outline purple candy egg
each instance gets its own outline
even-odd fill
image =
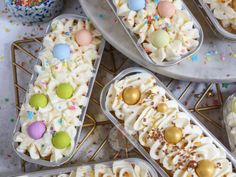
[[[36,140],[42,138],[43,135],[46,130],[46,128],[45,124],[41,121],[36,121],[32,123],[28,126],[27,130],[28,134],[32,139]]]

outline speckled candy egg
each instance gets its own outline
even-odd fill
[[[128,7],[130,10],[137,11],[142,9],[145,8],[145,4],[146,4],[145,0],[128,0]]]
[[[70,137],[67,132],[61,131],[56,133],[55,133],[52,139],[52,143],[55,148],[58,149],[63,149],[68,147],[69,146],[70,146],[71,141]]]
[[[92,35],[88,30],[84,29],[79,31],[75,34],[75,39],[78,45],[85,46],[90,44],[92,40]]]
[[[68,44],[60,43],[61,44],[56,44],[53,49],[53,54],[54,58],[56,58],[60,60],[64,60],[69,59],[70,55],[70,46]]]
[[[176,6],[172,5],[174,4],[168,1],[160,1],[158,4],[158,12],[161,17],[165,17],[168,18],[172,17],[175,13],[176,8],[174,7]]]
[[[45,124],[41,121],[36,121],[32,123],[28,126],[27,131],[28,134],[32,139],[37,140],[41,138],[42,138],[42,137],[46,130],[46,128]]]
[[[168,33],[166,31],[162,30],[158,30],[153,32],[152,32],[150,36],[150,38],[152,45],[158,48],[161,48],[167,46],[169,43],[170,38]]]

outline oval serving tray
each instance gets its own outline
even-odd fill
[[[113,163],[116,162],[122,161],[129,162],[129,163],[137,165],[148,170],[150,177],[157,177],[159,176],[152,166],[146,161],[142,159],[136,158],[127,158],[129,159],[114,160],[106,162],[102,162],[96,163],[95,162],[82,165],[69,167],[62,168],[49,170],[36,172],[28,173],[23,174],[15,176],[13,177],[39,177],[51,175],[58,175],[72,172],[73,171],[77,171],[75,170],[79,167],[88,166],[94,167],[96,165],[105,165],[112,168]],[[12,177],[14,176],[10,176],[8,177]]]
[[[129,68],[122,71],[105,86],[102,91],[100,97],[100,104],[102,109],[104,113],[111,122],[116,126],[137,149],[155,168],[160,174],[166,177],[168,177],[169,176],[155,160],[151,158],[151,157],[148,151],[140,144],[135,136],[131,135],[125,130],[124,125],[120,122],[118,120],[108,109],[106,103],[106,99],[108,91],[111,85],[112,84],[117,81],[121,80],[127,76],[134,74],[141,73],[147,73],[152,75],[155,79],[158,85],[159,86],[163,88],[166,92],[166,97],[167,97],[171,100],[175,100],[178,104],[180,110],[187,114],[190,119],[192,123],[200,127],[205,136],[211,138],[213,143],[219,148],[220,148],[225,151],[227,158],[232,164],[235,168],[236,166],[236,160],[234,157],[226,147],[208,130],[201,122],[180,103],[172,94],[160,80],[151,72],[145,69],[137,67],[132,67],[134,68]]]
[[[182,9],[187,11],[190,17],[194,24],[194,28],[198,29],[199,31],[199,36],[198,40],[199,42],[198,46],[188,52],[188,53],[177,58],[172,61],[154,62],[148,55],[142,45],[143,44],[138,43],[138,39],[137,35],[132,32],[129,28],[127,28],[122,18],[122,17],[117,15],[117,9],[113,2],[113,0],[106,0],[109,5],[113,11],[116,17],[129,36],[132,41],[134,45],[145,60],[151,64],[149,65],[164,66],[171,66],[177,64],[191,56],[199,50],[202,45],[204,37],[203,31],[201,26],[197,20],[185,4],[186,3],[182,2]]]
[[[76,147],[79,141],[80,136],[82,129],[82,125],[77,128],[77,133],[75,139],[75,143],[74,148],[72,152],[69,156],[65,157],[64,157],[58,162],[52,162],[45,160],[41,159],[35,160],[30,157],[30,156],[23,153],[18,152],[16,149],[19,143],[12,141],[13,148],[19,157],[28,162],[38,164],[44,166],[54,167],[55,166],[59,166],[69,161],[73,156],[76,151]],[[89,88],[86,97],[89,99],[91,95],[96,76],[99,68],[102,56],[105,45],[105,41],[102,37],[101,42],[101,43],[98,50],[99,58],[96,59],[93,66],[94,67],[93,74],[91,78],[89,84]],[[64,19],[62,18],[75,19],[81,19],[85,20],[87,19],[86,17],[73,14],[63,14],[53,19],[49,25],[48,26],[46,32],[46,34],[50,32],[51,28],[51,24],[53,20]],[[82,124],[83,124],[87,109],[89,101],[87,101],[87,105],[82,108],[82,112],[79,118]],[[20,118],[20,116],[18,116],[13,134],[13,139],[15,134],[15,133],[19,131],[21,127]],[[35,70],[31,77],[30,84],[34,82],[37,76],[37,72],[36,74]],[[37,59],[36,64],[37,64],[41,63],[39,59]],[[41,50],[44,48],[42,47],[39,49]],[[26,95],[28,92],[27,90]]]

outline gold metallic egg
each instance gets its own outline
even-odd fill
[[[196,172],[199,177],[213,177],[213,176],[215,172],[215,165],[213,161],[209,160],[203,160],[199,161],[197,166],[196,168]]]
[[[176,144],[181,140],[183,136],[182,131],[182,129],[175,127],[168,127],[170,128],[166,128],[164,132],[164,137],[167,142],[172,144]]]
[[[163,113],[165,113],[168,109],[168,107],[166,103],[161,103],[157,105],[157,111]]]
[[[141,92],[140,92],[139,88],[133,87],[128,87],[124,89],[122,95],[124,102],[129,105],[134,105],[139,101],[141,96]]]

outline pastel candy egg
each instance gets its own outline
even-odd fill
[[[168,18],[172,17],[175,13],[175,9],[176,10],[174,5],[172,5],[174,4],[168,1],[160,1],[158,4],[158,12],[161,17],[165,17]]]
[[[35,94],[30,97],[29,102],[30,105],[37,110],[37,109],[46,107],[48,103],[48,101],[47,96],[46,96],[43,94],[42,94],[38,93],[40,94]]]
[[[61,83],[63,84],[59,84],[56,88],[56,92],[57,96],[63,99],[68,99],[72,97],[73,95],[74,90],[72,86],[68,83]]]
[[[67,132],[61,131],[56,133],[55,133],[53,137],[52,138],[52,142],[53,146],[57,149],[63,149],[68,147],[69,146],[70,146],[71,141],[70,137]]]
[[[64,60],[69,59],[70,55],[70,46],[68,44],[60,43],[61,44],[56,44],[53,49],[53,54],[54,58],[56,58],[60,60]]]
[[[85,46],[90,44],[92,40],[92,34],[87,30],[84,29],[79,31],[75,34],[75,39],[78,45]]]
[[[128,7],[130,10],[137,11],[142,9],[145,8],[145,3],[146,5],[145,0],[128,0]]]
[[[37,140],[41,138],[42,138],[42,137],[46,130],[46,128],[45,124],[41,121],[36,121],[32,123],[28,126],[27,131],[28,134],[32,139]]]
[[[154,46],[158,48],[160,48],[164,47],[169,44],[169,42],[170,38],[168,33],[166,31],[162,30],[157,30],[159,31],[155,31],[151,33],[150,38],[151,42],[153,45]]]

